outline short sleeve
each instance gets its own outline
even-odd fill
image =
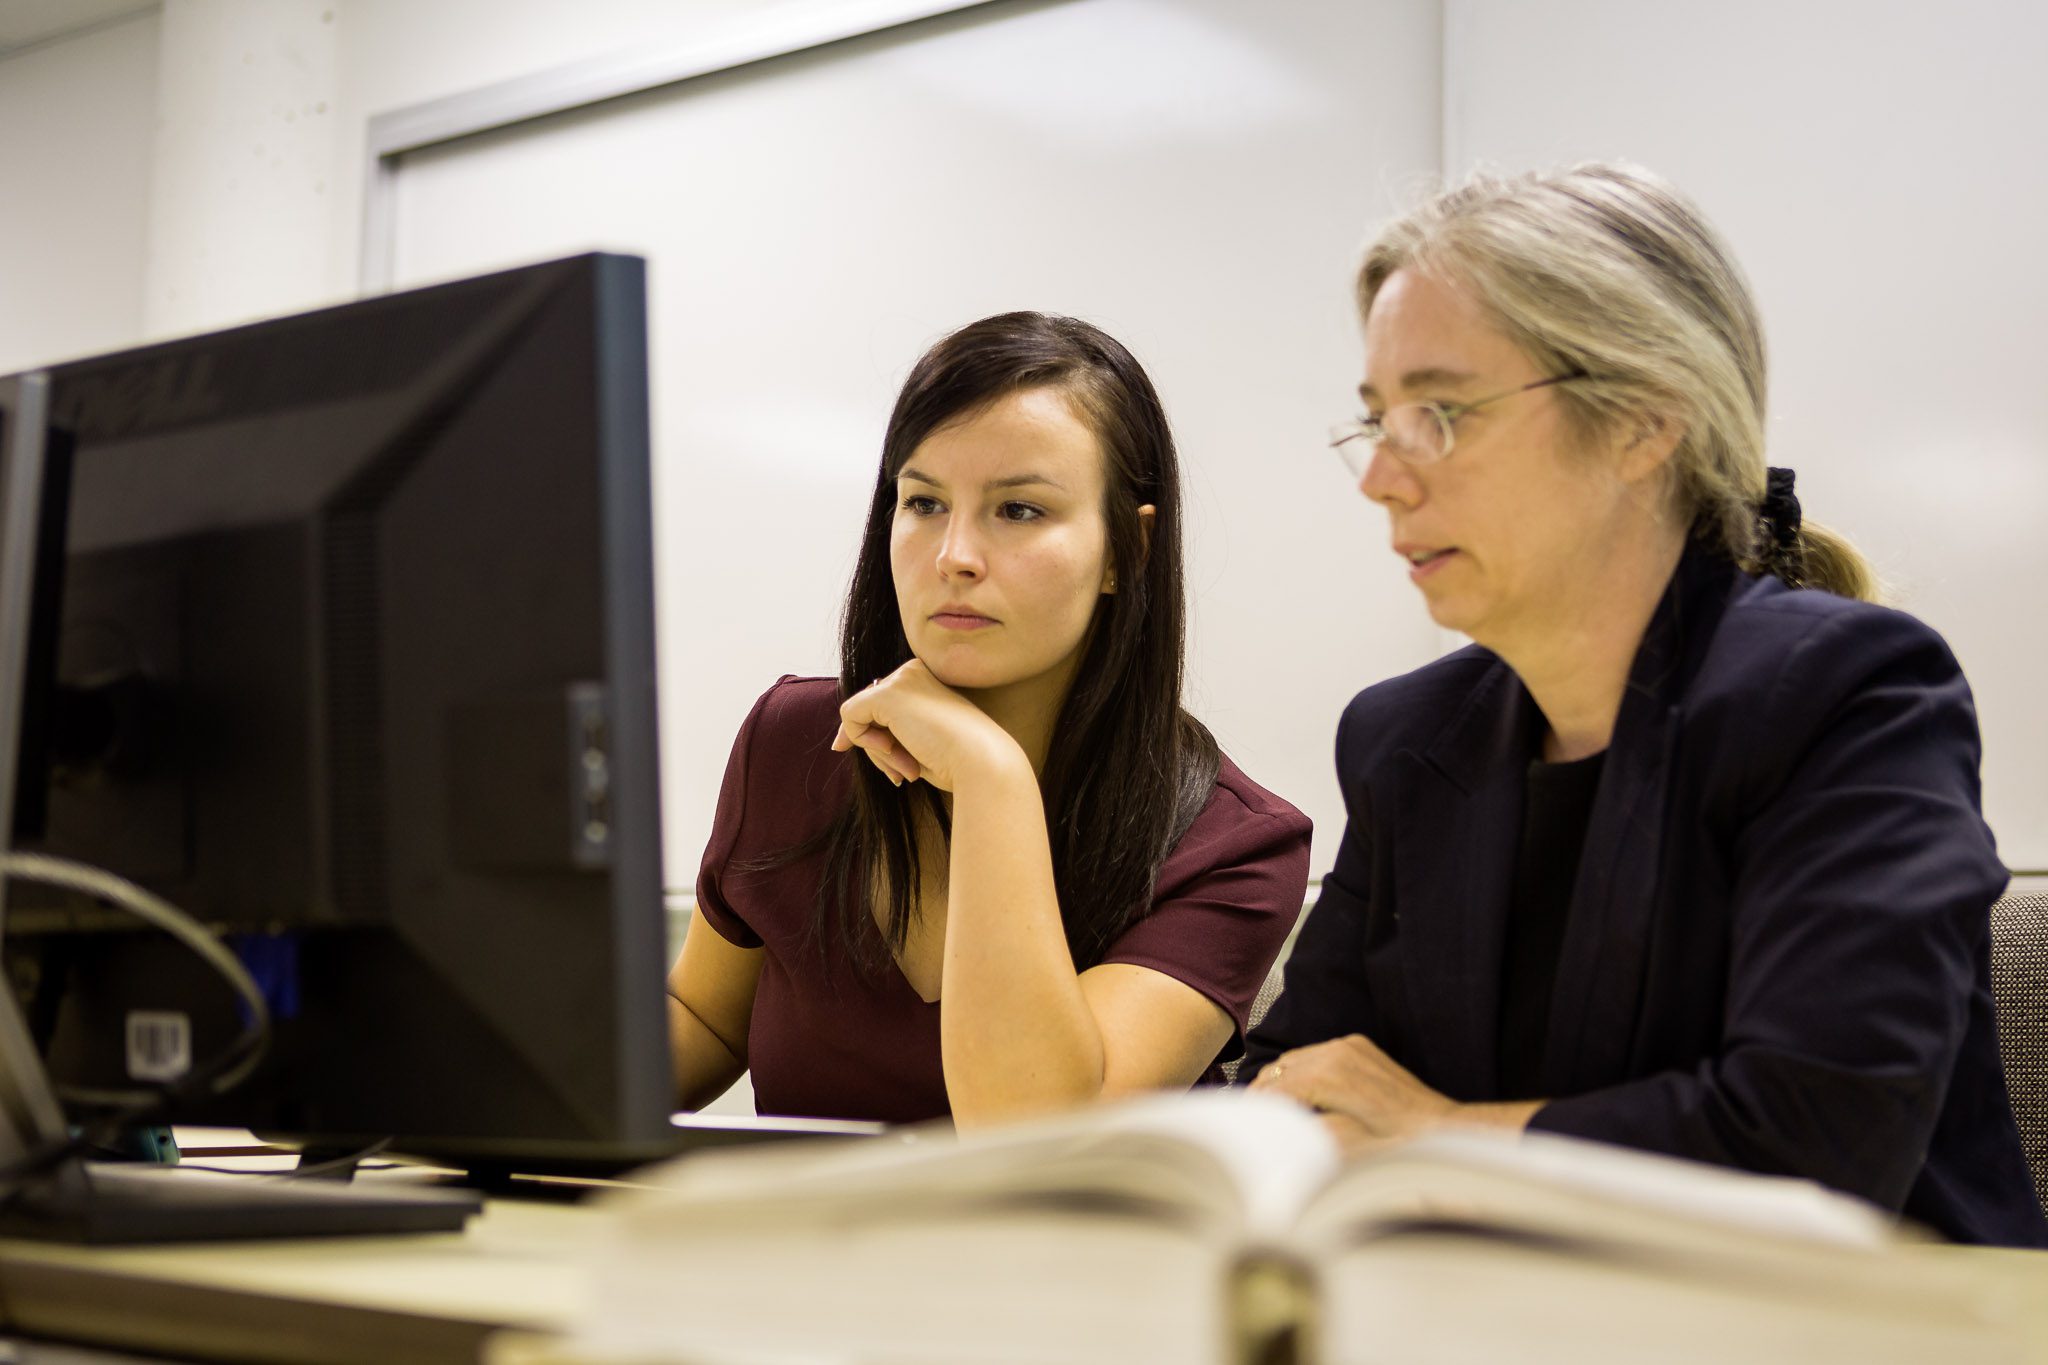
[[[763,937],[737,912],[724,892],[724,879],[739,846],[746,812],[752,755],[774,688],[758,699],[739,729],[727,765],[714,814],[713,827],[704,852],[696,883],[697,910],[718,934],[736,946],[749,949],[763,947]]]
[[[1226,1057],[1238,1053],[1251,1005],[1300,913],[1306,892],[1311,830],[1309,818],[1232,771],[1227,765],[1207,806],[1163,864],[1152,910],[1112,944],[1101,960],[1147,967],[1188,985],[1225,1009],[1236,1030]]]

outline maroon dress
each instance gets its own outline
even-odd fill
[[[864,758],[830,751],[839,708],[835,681],[829,679],[784,677],[757,702],[736,737],[696,889],[704,922],[737,947],[766,949],[749,1028],[748,1057],[759,1112],[911,1122],[950,1114],[941,1064],[938,1003],[924,1002],[894,965],[864,973],[848,960],[822,961],[809,935],[825,866],[822,852],[768,871],[742,870],[798,845],[822,830],[846,799],[851,764]],[[1311,826],[1307,816],[1252,782],[1225,757],[1211,799],[1160,868],[1152,909],[1110,946],[1102,961],[1142,965],[1182,981],[1223,1007],[1241,1036],[1249,1007],[1301,908],[1306,886]]]

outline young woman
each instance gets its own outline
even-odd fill
[[[749,1070],[762,1112],[909,1121],[948,1115],[965,1125],[1199,1080],[1242,1028],[1250,1003],[1298,914],[1306,883],[1309,820],[1243,775],[1180,704],[1184,619],[1178,471],[1172,438],[1151,383],[1124,347],[1075,319],[1016,312],[980,321],[941,340],[912,369],[888,427],[864,539],[844,611],[840,679],[784,679],[760,699],[736,740],[698,882],[698,908],[670,979],[672,1043],[682,1104],[701,1105]]]
[[[1764,468],[1764,343],[1751,299],[1731,259],[1692,205],[1647,173],[1592,165],[1554,176],[1470,182],[1387,228],[1368,252],[1357,289],[1365,324],[1364,418],[1335,433],[1433,617],[1476,645],[1359,694],[1339,726],[1338,767],[1350,817],[1338,857],[1287,967],[1285,993],[1252,1042],[1254,1084],[1322,1108],[1344,1138],[1368,1146],[1452,1120],[1549,1130],[1749,1169],[1806,1176],[1909,1214],[1959,1239],[2039,1245],[2045,1238],[2003,1080],[1989,987],[1987,911],[2007,880],[1978,809],[1978,737],[1967,683],[1940,637],[1914,618],[1873,605],[1870,574],[1846,543],[1803,520],[1789,471]]]

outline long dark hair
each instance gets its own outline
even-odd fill
[[[895,594],[889,553],[897,473],[931,433],[1018,391],[1047,387],[1064,393],[1098,440],[1105,462],[1104,517],[1117,592],[1100,597],[1084,656],[1057,718],[1041,779],[1056,888],[1070,951],[1079,970],[1094,964],[1122,931],[1148,911],[1159,866],[1210,798],[1221,759],[1214,738],[1180,704],[1185,636],[1180,488],[1175,444],[1157,394],[1141,366],[1121,344],[1087,322],[1032,311],[983,318],[941,339],[918,360],[900,392],[887,429],[861,546],[841,618],[841,696],[884,677],[911,657]],[[941,796],[924,782],[895,787],[855,752],[850,801],[822,835],[827,871],[814,918],[819,949],[876,968],[908,940],[922,883],[917,833],[920,808],[949,834]],[[868,894],[886,889],[885,932],[877,934]],[[1155,507],[1148,540],[1138,508]]]

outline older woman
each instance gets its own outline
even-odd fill
[[[1358,695],[1342,718],[1336,747],[1350,823],[1288,967],[1284,995],[1250,1043],[1255,1085],[1311,1103],[1355,1146],[1393,1140],[1448,1121],[1548,1130],[1753,1170],[1803,1175],[1907,1213],[1961,1240],[2036,1245],[2048,1242],[2007,1102],[1988,983],[1987,911],[2007,879],[1979,813],[1978,739],[1969,689],[1942,639],[1912,617],[1871,604],[1871,575],[1846,543],[1802,519],[1790,472],[1764,468],[1765,375],[1760,324],[1738,269],[1693,206],[1653,176],[1594,165],[1551,176],[1469,182],[1394,224],[1369,249],[1357,287],[1365,326],[1364,417],[1334,433],[1433,617],[1476,644]]]

